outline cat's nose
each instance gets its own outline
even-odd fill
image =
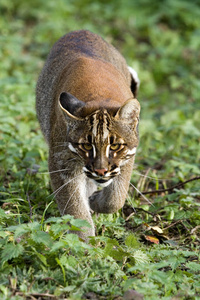
[[[95,173],[100,176],[103,176],[107,173],[108,169],[94,169]]]

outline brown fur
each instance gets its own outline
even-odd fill
[[[123,206],[128,188],[134,160],[134,156],[126,161],[127,152],[138,145],[137,127],[140,107],[138,102],[134,97],[137,89],[131,91],[131,87],[136,85],[127,67],[125,60],[114,47],[105,42],[100,36],[84,30],[70,33],[61,38],[53,47],[38,80],[36,93],[37,103],[36,101],[37,115],[44,135],[49,145],[49,168],[52,186],[55,192],[58,205],[61,214],[68,213],[75,217],[88,220],[92,227],[85,233],[78,234],[83,238],[89,235],[94,235],[94,228],[89,209],[89,205],[95,212],[112,213]],[[112,173],[113,164],[120,167],[120,176],[114,177],[112,183],[100,191],[94,192],[96,187],[83,171],[84,166],[88,166],[94,174],[95,170],[107,170]],[[106,149],[114,135],[115,143],[124,143],[123,150],[115,155],[110,152],[109,157],[105,157]],[[97,157],[90,158],[89,153],[80,150],[82,144],[87,143],[88,134],[91,135],[92,143],[96,147]],[[99,116],[99,135],[98,140],[92,132],[91,125],[95,116]],[[108,137],[102,139],[105,133],[104,126],[109,131]],[[73,145],[79,145],[78,149],[70,149]],[[102,124],[100,119],[105,120],[106,124]],[[67,168],[65,171],[59,171]],[[63,184],[63,188],[59,189]]]

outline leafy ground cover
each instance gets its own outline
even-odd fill
[[[193,300],[200,299],[200,195],[199,191],[200,131],[200,103],[199,98],[200,50],[200,6],[199,1],[169,0],[162,1],[152,0],[133,1],[129,0],[94,1],[88,0],[27,1],[21,0],[9,1],[1,0],[0,7],[0,96],[0,201],[0,299],[6,299],[184,299]],[[47,171],[47,149],[40,131],[35,112],[35,86],[37,78],[50,47],[61,36],[67,32],[83,28],[88,29],[100,34],[119,49],[130,65],[138,71],[141,82],[140,92],[138,96],[142,109],[140,128],[140,142],[126,205],[118,214],[94,216],[98,236],[92,239],[90,245],[86,245],[75,236],[67,234],[68,228],[80,228],[84,223],[69,216],[60,217],[52,196]]]

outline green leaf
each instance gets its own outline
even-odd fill
[[[52,224],[50,228],[50,229],[53,233],[55,235],[59,235],[59,234],[69,230],[70,228],[71,227],[67,224],[62,224],[58,223],[60,224],[55,223],[57,224]]]
[[[120,245],[119,247],[119,243],[115,240],[110,239],[107,243],[104,250],[104,254],[107,256],[108,255],[115,259],[116,260],[122,261],[125,257],[130,256],[130,253],[126,252],[128,251],[123,250],[123,249]]]
[[[31,248],[35,250],[34,251],[35,254],[43,264],[46,268],[48,266],[46,257],[42,254],[37,251],[38,250],[33,248],[33,247]]]
[[[185,265],[187,269],[188,267],[191,271],[196,272],[200,272],[200,265],[198,261],[198,263],[194,262],[187,262],[189,263],[185,263],[187,264]]]
[[[61,223],[63,219],[64,218],[58,217],[51,217],[47,219],[44,223]]]
[[[149,259],[149,258],[145,252],[140,250],[138,250],[134,252],[133,256],[135,260],[135,263],[139,265],[142,264],[148,264],[150,260]]]
[[[64,249],[66,246],[66,242],[62,241],[57,241],[59,242],[54,242],[51,248],[50,252],[55,252],[59,250],[60,249]]]
[[[71,222],[72,219],[73,221],[74,217],[70,215],[69,215],[65,215],[61,217],[63,221],[68,222],[72,223]]]
[[[185,258],[180,256],[175,256],[177,255],[170,257],[168,260],[169,263],[173,271],[174,270],[180,265],[180,264],[185,263]]]
[[[64,240],[68,242],[70,244],[78,243],[79,244],[80,243],[78,235],[71,233],[67,234],[64,238]]]
[[[8,218],[8,216],[2,208],[0,208],[0,219],[2,220]]]
[[[10,243],[6,245],[3,250],[1,254],[1,262],[3,263],[14,258],[16,258],[22,254],[24,250],[24,247],[20,244],[16,244]]]
[[[90,229],[91,225],[85,220],[79,219],[73,219],[70,221],[71,225],[72,225],[78,228],[87,227],[89,227]]]
[[[65,254],[61,256],[60,261],[60,265],[61,263],[63,267],[67,270],[75,274],[77,274],[77,262],[74,258],[70,258],[70,255],[68,258]]]
[[[5,238],[7,235],[5,231],[0,231],[0,237]]]
[[[133,248],[137,248],[141,245],[140,244],[137,239],[135,235],[133,234],[131,234],[127,236],[125,240],[125,245],[128,247]]]
[[[37,230],[36,231],[40,229],[41,225],[39,222],[30,222],[27,224],[31,231]]]
[[[63,275],[63,280],[65,284],[66,281],[66,277],[64,268],[62,263],[57,257],[56,260],[57,263],[61,268]]]
[[[14,237],[17,238],[31,231],[30,227],[26,224],[22,224],[21,226],[21,224],[15,227]]]
[[[33,232],[31,235],[32,240],[38,244],[42,244],[50,248],[53,244],[53,240],[51,238],[49,234],[42,231],[36,231],[38,232]]]

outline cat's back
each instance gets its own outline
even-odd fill
[[[67,34],[62,37],[54,44],[48,57],[47,62],[49,62],[53,60],[56,61],[62,60],[64,68],[64,63],[84,56],[85,57],[96,59],[104,60],[111,63],[117,67],[121,65],[127,66],[125,60],[121,54],[110,44],[108,43],[102,38],[98,35],[87,30],[81,30],[77,31],[74,31]]]
[[[78,61],[82,58],[84,58],[87,65],[87,60],[102,61],[110,63],[121,72],[122,72],[129,82],[130,80],[130,75],[127,69],[126,61],[123,57],[112,45],[108,43],[102,38],[98,35],[89,31],[85,30],[78,31],[74,31],[67,34],[60,38],[53,46],[48,56],[42,72],[39,78],[38,83],[40,87],[40,82],[47,80],[47,85],[50,85],[49,80],[54,80],[55,83],[57,78],[59,78],[60,74],[70,65]],[[74,68],[77,68],[77,64],[74,64]],[[44,85],[44,81],[41,85],[45,86]]]
[[[122,55],[111,45],[104,40],[98,35],[86,30],[80,30],[71,32],[60,38],[53,46],[48,56],[45,64],[39,77],[36,89],[36,103],[37,115],[40,122],[43,133],[49,132],[45,134],[47,137],[50,131],[49,119],[55,109],[56,100],[62,91],[67,91],[85,102],[94,98],[97,105],[101,105],[99,101],[100,98],[114,98],[118,101],[124,101],[131,97],[130,87],[131,83],[131,77],[127,67],[126,62]],[[111,95],[105,95],[112,88]]]

